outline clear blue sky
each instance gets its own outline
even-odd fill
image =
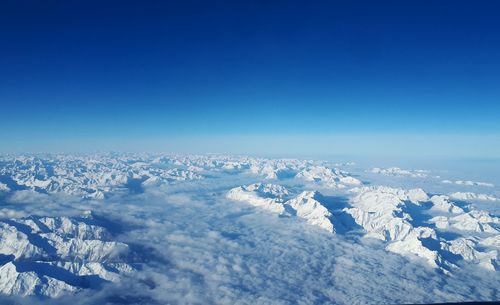
[[[244,148],[235,144],[242,140],[254,152],[266,153],[268,146],[279,142],[283,152],[303,152],[299,147],[316,142],[339,140],[339,145],[321,146],[317,153],[384,152],[372,139],[381,138],[381,145],[391,149],[412,144],[423,153],[434,154],[467,151],[464,155],[491,156],[500,153],[500,86],[500,2],[496,1],[95,1],[10,1],[0,2],[0,151],[96,150],[100,149],[147,150],[245,152]],[[368,137],[374,145],[362,145]]]

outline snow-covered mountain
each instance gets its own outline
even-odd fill
[[[323,240],[340,241],[369,251],[379,249],[389,257],[396,256],[410,264],[435,271],[446,282],[451,276],[473,267],[496,278],[500,271],[500,217],[486,208],[498,202],[498,193],[494,184],[464,180],[444,180],[426,170],[403,170],[397,167],[382,168],[357,168],[354,163],[333,163],[315,160],[254,158],[244,156],[129,154],[64,155],[9,155],[0,157],[0,294],[56,298],[120,283],[126,277],[139,276],[141,267],[136,258],[141,255],[130,241],[139,241],[159,253],[159,257],[145,261],[150,270],[166,264],[174,270],[189,269],[189,273],[209,275],[190,259],[173,255],[184,247],[199,253],[210,252],[203,258],[208,260],[222,254],[211,247],[202,250],[201,244],[185,241],[202,234],[198,230],[209,230],[206,239],[229,239],[227,247],[242,247],[255,242],[239,243],[237,234],[227,233],[243,222],[267,219],[258,224],[250,223],[252,230],[271,230],[273,226],[265,227],[270,220],[285,226],[293,233],[301,227],[302,234]],[[203,210],[211,220],[199,225],[188,218],[165,219],[166,215],[184,210]],[[232,281],[240,278],[238,263],[242,257],[221,258],[217,264],[233,260],[231,267],[217,267],[222,274],[230,273]],[[124,235],[120,237],[103,215],[108,214],[123,220]],[[161,283],[145,285],[151,287],[170,281],[185,281],[175,273]],[[281,253],[293,253],[293,249],[270,250],[268,259]],[[311,262],[310,270],[321,269],[321,260]],[[274,232],[273,238],[289,238],[285,232]],[[318,270],[322,280],[331,275]],[[399,179],[404,180],[407,186],[393,182]],[[426,187],[437,185],[431,193]],[[186,237],[185,230],[195,235]],[[182,246],[171,246],[184,241]],[[383,180],[370,181],[370,177]]]
[[[47,217],[33,216],[17,219],[5,219],[0,221],[0,257],[2,261],[0,268],[0,292],[6,294],[23,295],[34,295],[54,297],[87,288],[97,288],[104,283],[112,281],[118,281],[120,274],[132,272],[134,268],[129,264],[125,262],[130,249],[127,244],[113,240],[107,229],[96,224],[94,217],[90,212],[78,217]]]
[[[351,198],[348,207],[343,208],[344,212],[350,215],[355,222],[365,230],[365,237],[378,239],[386,242],[386,250],[406,256],[416,256],[425,259],[430,266],[443,268],[447,270],[454,264],[446,259],[450,252],[463,258],[477,263],[481,266],[494,270],[498,264],[498,248],[494,246],[490,248],[483,245],[482,240],[490,238],[494,238],[500,235],[500,218],[492,216],[488,212],[472,209],[465,211],[453,203],[448,196],[434,196],[430,197],[421,189],[412,189],[408,190],[388,187],[363,187],[350,189],[356,195]],[[251,185],[233,188],[226,195],[229,199],[246,202],[278,214],[303,218],[312,225],[318,226],[334,234],[336,232],[331,220],[336,217],[320,202],[326,200],[318,191],[305,191],[298,194],[294,194],[281,185],[255,183]],[[463,239],[448,240],[441,234],[452,229],[465,234],[469,231],[477,233],[486,233],[481,237],[474,237],[475,243],[467,242],[467,249],[455,246],[462,243]],[[472,251],[476,254],[471,256],[468,252]],[[431,215],[438,215],[431,219]]]
[[[451,227],[462,234],[467,234],[467,231],[491,233],[484,238],[497,236],[500,232],[498,228],[499,218],[493,217],[486,212],[472,209],[465,211],[457,206],[446,196],[434,196],[430,198],[422,189],[415,189],[407,190],[385,187],[365,187],[351,190],[357,195],[351,199],[352,208],[346,208],[346,212],[352,215],[357,224],[361,225],[366,231],[368,236],[387,241],[387,250],[404,255],[410,254],[424,258],[432,266],[445,268],[451,266],[452,262],[447,260],[449,253],[449,245],[462,239],[448,240],[444,237]],[[495,270],[498,260],[497,249],[493,247],[486,260],[477,260],[480,265]],[[455,247],[452,253],[465,259],[469,256]],[[428,220],[431,215],[440,215]],[[477,237],[478,241],[484,239]]]
[[[385,175],[390,176],[404,176],[416,178],[423,178],[428,177],[428,171],[424,170],[408,170],[397,167],[386,168],[386,169],[375,167],[377,168],[373,168],[369,171],[372,173]]]
[[[107,194],[123,191],[137,191],[143,187],[155,184],[197,179],[202,179],[201,175],[186,168],[174,168],[167,166],[157,166],[148,159],[138,156],[131,158],[120,156],[105,155],[80,157],[64,155],[56,155],[43,159],[33,156],[18,156],[11,159],[3,160],[0,170],[0,175],[8,176],[12,185],[17,189],[29,189],[51,193],[56,193],[60,192],[92,199],[104,199]]]
[[[246,202],[251,204],[282,215],[295,216],[306,219],[308,223],[322,228],[333,233],[335,232],[333,225],[329,219],[332,215],[318,200],[321,200],[321,194],[316,191],[304,191],[295,196],[291,196],[291,192],[281,185],[255,183],[251,185],[234,188],[229,191],[226,196],[229,199]]]

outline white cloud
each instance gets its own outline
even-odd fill
[[[49,195],[41,193],[31,190],[19,190],[21,191],[16,191],[8,198],[8,202],[10,203],[17,204],[47,204],[51,203],[51,199],[50,199]]]
[[[451,184],[455,183],[453,184],[468,186],[477,186],[488,187],[492,188],[496,186],[495,185],[491,183],[481,182],[472,181],[468,180],[456,180],[458,181],[443,180],[442,183]]]

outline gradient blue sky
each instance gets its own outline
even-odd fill
[[[0,151],[159,150],[176,152],[283,153],[387,153],[500,157],[500,2],[496,1],[85,1],[9,1],[0,2]]]

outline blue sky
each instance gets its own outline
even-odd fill
[[[273,152],[304,153],[314,150],[306,144],[339,140],[338,145],[318,145],[317,153],[385,153],[384,147],[404,155],[411,151],[415,154],[450,154],[491,157],[500,155],[500,73],[499,4],[494,1],[394,1],[387,2],[353,1],[346,3],[331,1],[221,1],[71,1],[3,1],[0,5],[0,151],[60,151],[107,149],[132,150],[140,149],[191,152],[238,152],[247,150],[256,153],[268,153],[270,143],[281,143]],[[379,148],[369,143],[382,138]]]

